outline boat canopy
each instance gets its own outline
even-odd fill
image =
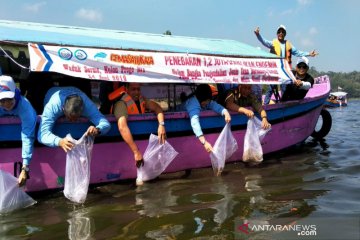
[[[332,92],[331,91],[330,96],[341,97],[343,97],[347,95],[349,93],[345,92]]]
[[[30,60],[29,70],[36,72],[56,72],[72,76],[97,80],[132,82],[197,83],[237,83],[260,84],[277,84],[289,82],[295,79],[287,62],[275,55],[235,40],[202,38],[155,34],[91,28],[26,22],[0,20],[0,46],[3,51],[27,45],[28,49],[26,54]]]

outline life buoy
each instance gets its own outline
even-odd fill
[[[316,131],[316,128],[311,135],[313,138],[317,139],[321,139],[323,138],[330,132],[332,124],[332,118],[330,113],[326,109],[322,109],[320,114],[322,118],[322,125],[320,129],[321,130]]]

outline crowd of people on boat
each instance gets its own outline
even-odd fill
[[[143,155],[138,148],[127,122],[128,116],[148,112],[156,114],[159,125],[157,134],[160,143],[164,143],[166,138],[166,122],[164,111],[158,103],[144,97],[141,92],[141,83],[130,83],[120,86],[111,85],[109,93],[99,95],[100,101],[105,98],[104,104],[99,107],[81,90],[73,86],[50,87],[45,96],[39,129],[36,134],[37,112],[27,98],[21,94],[12,77],[3,74],[0,78],[0,116],[9,115],[19,116],[21,123],[22,154],[23,164],[18,180],[19,186],[25,185],[28,176],[35,138],[41,143],[50,147],[60,147],[66,152],[70,151],[75,144],[62,136],[58,136],[53,133],[53,128],[56,122],[60,117],[64,117],[71,122],[75,122],[81,117],[85,117],[93,124],[87,129],[86,134],[92,136],[106,135],[110,128],[110,123],[104,115],[111,114],[115,116],[119,132],[122,137],[134,154],[135,163],[138,168],[144,165]],[[278,101],[282,102],[292,100],[302,99],[314,83],[313,77],[308,74],[309,66],[309,61],[306,56],[316,56],[318,52],[302,52],[296,49],[289,41],[285,40],[286,32],[286,27],[281,24],[277,30],[277,37],[272,41],[268,41],[261,36],[259,27],[255,29],[255,35],[264,46],[271,49],[271,52],[287,60],[291,66],[291,55],[300,57],[297,61],[293,73],[296,79],[293,83],[280,85],[281,97],[277,86],[270,86],[263,101],[261,91],[259,97],[252,89],[253,85],[240,84],[232,87],[226,84],[216,86],[218,91],[216,101],[214,97],[213,85],[207,84],[197,85],[194,93],[183,97],[182,110],[187,111],[194,134],[207,152],[211,152],[214,148],[206,139],[200,124],[200,112],[204,110],[211,110],[223,116],[226,123],[231,121],[231,112],[236,112],[252,119],[255,115],[254,111],[258,113],[262,121],[262,128],[267,129],[271,127],[262,104],[270,104]],[[270,97],[274,94],[275,98]]]

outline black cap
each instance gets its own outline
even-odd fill
[[[200,103],[207,100],[211,100],[212,98],[212,92],[210,86],[207,84],[201,84],[196,88],[195,93],[195,95],[198,100]]]

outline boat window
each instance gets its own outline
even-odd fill
[[[153,100],[161,106],[164,111],[177,111],[184,100],[184,96],[190,95],[193,91],[193,86],[188,84],[181,84],[183,85],[177,84],[146,84],[142,86],[142,92],[145,97]]]
[[[150,100],[152,100],[158,103],[164,111],[180,111],[179,107],[184,100],[184,97],[182,100],[182,96],[186,96],[192,93],[194,89],[194,85],[184,84],[181,85],[179,84],[153,83],[149,84],[144,83],[141,87],[141,92],[144,97]],[[113,82],[101,81],[97,83],[92,83],[92,91],[93,99],[98,99],[100,103],[100,111],[104,114],[109,114],[111,111],[112,102],[108,98],[109,93],[113,92],[114,90]],[[117,88],[125,84],[121,83]]]
[[[24,79],[20,79],[20,88],[23,95],[25,95],[39,115],[42,114],[44,106],[43,103],[45,96],[47,92],[51,87],[58,86],[73,86],[78,88],[84,92],[90,99],[97,100],[97,99],[92,98],[92,82],[88,80],[79,78],[72,77],[60,74],[47,72],[32,72]]]

